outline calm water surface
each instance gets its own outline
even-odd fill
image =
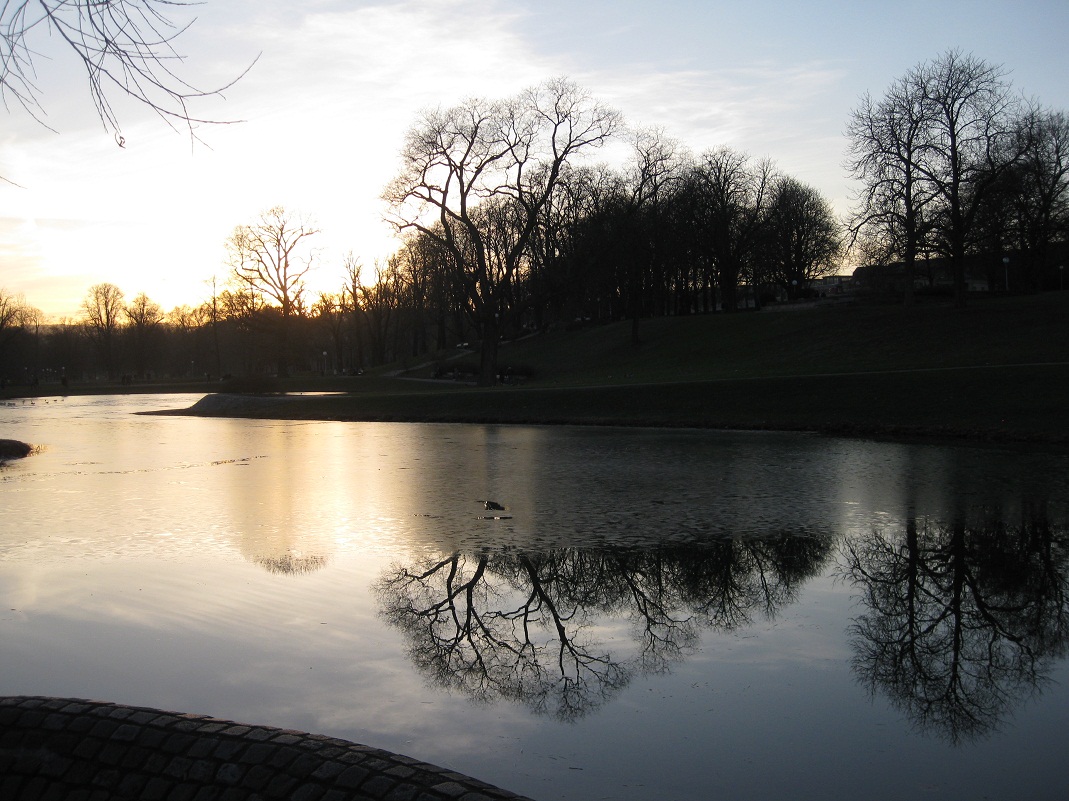
[[[51,694],[145,705],[330,734],[440,763],[539,799],[994,798],[1063,799],[1069,792],[1062,756],[1069,751],[1068,458],[1057,454],[836,440],[802,435],[608,429],[253,421],[133,415],[138,410],[188,407],[196,397],[150,396],[53,399],[0,407],[0,435],[44,445],[42,453],[0,470],[0,694]],[[506,508],[488,513],[487,498]]]

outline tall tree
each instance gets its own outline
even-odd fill
[[[738,309],[737,287],[746,267],[752,264],[772,192],[775,170],[770,160],[763,160],[754,164],[747,155],[729,148],[721,148],[703,153],[690,170],[684,191],[690,212],[687,216],[700,234],[702,255],[710,259],[721,294],[723,311],[730,312]]]
[[[1016,115],[1020,105],[1011,94],[1004,68],[956,51],[949,51],[938,59],[915,69],[910,76],[920,94],[926,128],[920,169],[938,203],[938,213],[933,217],[938,245],[950,261],[953,274],[956,306],[964,306],[966,295],[965,260],[978,216],[987,195],[1000,179],[1020,158],[1020,150],[1014,146]]]
[[[400,355],[390,350],[391,333],[396,329],[396,321],[401,303],[403,284],[400,272],[400,258],[394,254],[385,265],[375,262],[375,282],[370,285],[359,284],[356,291],[358,313],[363,324],[362,331],[365,335],[371,351],[370,356],[372,365],[380,365]]]
[[[570,321],[580,317],[598,318],[602,316],[602,304],[615,294],[608,265],[615,261],[614,249],[600,233],[601,223],[609,208],[622,194],[622,176],[604,164],[590,165],[568,165],[562,173],[553,196],[545,208],[533,239],[531,269],[528,276],[528,288],[534,299],[535,326],[543,330],[551,316]]]
[[[1035,292],[1042,288],[1044,273],[1051,273],[1056,265],[1050,261],[1052,246],[1069,235],[1069,120],[1064,113],[1035,109],[1020,117],[1013,149],[1021,157],[992,187],[978,215],[978,239],[985,248],[995,253],[1013,252],[1015,279],[1011,285]],[[1003,278],[1009,279],[1008,269]]]
[[[345,329],[345,317],[344,308],[340,294],[322,292],[312,306],[312,314],[328,337],[333,349],[333,355],[328,350],[328,356],[324,359],[323,370],[328,372],[331,368],[331,354],[338,370],[342,370],[345,353],[344,343]]]
[[[402,152],[403,169],[383,194],[393,207],[393,222],[400,231],[417,230],[437,242],[452,258],[465,291],[469,314],[481,333],[480,385],[496,383],[498,343],[502,316],[516,312],[509,304],[514,282],[523,269],[538,217],[551,196],[565,164],[581,152],[602,144],[618,128],[619,114],[596,102],[571,81],[556,78],[502,101],[472,100],[450,109],[425,111],[408,133]]]
[[[289,346],[291,319],[302,309],[301,302],[306,284],[306,276],[314,264],[315,253],[308,248],[308,239],[318,233],[318,229],[280,206],[276,206],[262,213],[257,221],[251,224],[238,226],[226,242],[229,262],[235,277],[249,289],[261,293],[277,303],[281,317],[276,334],[278,346],[277,361],[279,378],[288,376],[290,355]]]
[[[117,339],[125,314],[124,295],[118,287],[110,283],[101,283],[91,287],[82,303],[82,323],[83,329],[96,348],[109,378],[114,379],[119,372]]]
[[[762,256],[774,279],[783,286],[790,298],[796,298],[815,278],[833,273],[839,268],[842,244],[840,225],[829,203],[816,189],[790,177],[781,177],[775,183],[762,233]]]
[[[124,312],[129,324],[128,331],[133,347],[134,369],[136,374],[142,378],[146,374],[149,354],[153,349],[155,337],[165,318],[161,307],[142,292],[137,295],[130,304],[126,305]]]
[[[919,64],[894,83],[883,100],[876,103],[866,96],[848,124],[851,151],[847,166],[853,176],[862,182],[859,207],[851,219],[852,232],[884,245],[887,255],[904,259],[907,267],[907,291],[911,288],[913,268],[918,251],[926,245],[943,254],[951,265],[956,305],[964,305],[966,296],[965,259],[975,240],[980,217],[992,193],[1021,157],[1023,140],[1017,134],[1021,102],[1013,96],[1004,68],[952,49],[932,61]]]
[[[631,341],[634,346],[640,344],[639,320],[646,310],[644,306],[651,300],[656,302],[658,283],[663,288],[665,276],[664,218],[671,191],[681,178],[686,155],[681,145],[658,128],[645,128],[632,132],[632,155],[625,169],[622,202],[624,233],[627,237],[621,256],[626,265],[628,306],[631,319]],[[662,310],[668,305],[661,303]]]
[[[6,357],[9,346],[13,341],[21,326],[22,310],[25,306],[24,298],[20,295],[13,295],[0,286],[0,377],[6,378]]]
[[[933,200],[933,190],[922,171],[921,160],[925,157],[929,107],[922,102],[923,94],[916,81],[907,76],[895,82],[881,101],[875,102],[867,94],[852,115],[847,129],[850,151],[847,167],[853,177],[863,184],[857,195],[858,206],[848,222],[852,244],[862,241],[878,261],[903,260],[905,267],[904,295],[906,306],[912,303],[916,261],[925,236],[925,208]]]

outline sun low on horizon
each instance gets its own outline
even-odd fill
[[[190,113],[214,122],[174,128],[147,109],[117,98],[121,140],[102,125],[86,88],[84,72],[47,33],[39,41],[38,80],[42,110],[36,121],[9,98],[0,145],[0,286],[54,320],[78,317],[82,300],[94,283],[114,283],[129,298],[143,292],[165,310],[204,303],[229,278],[225,241],[236,226],[252,222],[262,210],[280,205],[314,224],[315,265],[308,282],[311,294],[340,291],[348,253],[364,266],[363,280],[374,281],[374,268],[401,245],[386,217],[383,189],[397,172],[405,134],[423,108],[447,107],[470,97],[506,97],[549,77],[566,75],[622,114],[630,127],[657,127],[695,153],[723,144],[768,159],[819,190],[842,215],[849,210],[852,188],[842,166],[846,120],[865,91],[877,95],[913,64],[956,46],[1007,67],[1015,87],[1052,108],[1069,108],[1069,91],[1062,82],[1069,59],[1056,34],[1069,26],[1069,10],[1054,2],[990,3],[978,17],[967,2],[951,2],[932,10],[917,1],[875,11],[828,0],[801,10],[791,3],[757,2],[742,10],[729,3],[665,2],[652,9],[641,3],[484,0],[318,3],[308,9],[279,1],[226,3],[210,0],[203,5],[168,8],[178,28],[193,23],[176,38],[177,73],[199,88],[227,87],[220,95],[192,99]],[[906,17],[923,15],[925,24],[893,38],[881,34]],[[625,151],[620,146],[593,159]]]

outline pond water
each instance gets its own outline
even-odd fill
[[[338,736],[432,761],[538,799],[1065,798],[1069,785],[1059,754],[1069,753],[1069,540],[1069,456],[1016,450],[857,441],[803,435],[672,430],[259,421],[135,415],[135,411],[188,407],[195,395],[46,399],[0,407],[0,435],[43,445],[41,453],[0,470],[0,693],[75,696],[189,712]]]

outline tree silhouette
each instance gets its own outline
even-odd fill
[[[498,101],[472,100],[448,110],[425,111],[407,134],[402,153],[402,171],[383,193],[393,210],[393,222],[399,232],[419,232],[434,241],[450,256],[469,316],[481,335],[480,385],[496,383],[497,350],[503,322],[515,314],[513,289],[525,271],[530,245],[541,216],[567,163],[588,150],[600,146],[619,126],[619,114],[593,100],[576,85],[565,79],[554,79],[531,88],[512,98]]]
[[[303,307],[307,275],[314,265],[315,253],[309,249],[307,239],[319,233],[319,229],[299,216],[280,206],[275,206],[261,213],[254,223],[236,227],[226,242],[228,258],[234,276],[241,285],[276,302],[280,317],[276,328],[277,351],[277,369],[279,377],[288,377],[290,364],[290,340],[293,318],[299,315]]]
[[[117,342],[125,314],[124,295],[118,287],[110,283],[101,283],[91,287],[82,303],[83,330],[96,347],[109,377],[114,379],[118,372],[118,363]]]

